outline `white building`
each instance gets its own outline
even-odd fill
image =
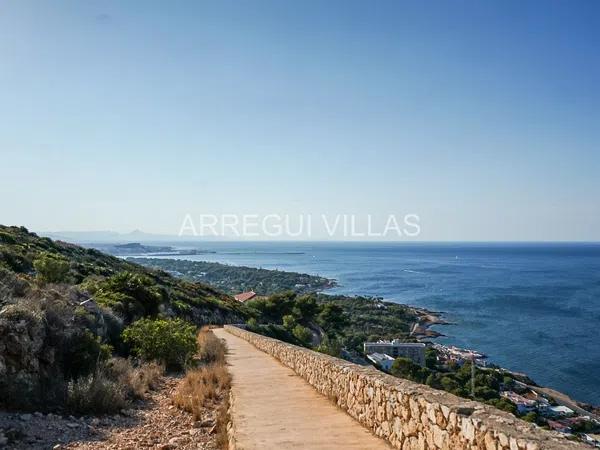
[[[382,353],[390,356],[394,358],[402,357],[410,359],[415,363],[425,367],[425,351],[426,345],[423,343],[407,343],[397,339],[390,341],[381,340],[377,342],[365,342],[363,345],[365,354]]]
[[[557,417],[564,416],[564,417],[571,416],[575,413],[574,412],[573,410],[565,406],[561,405],[557,406],[554,406],[547,408],[546,412],[550,415]]]
[[[367,354],[367,358],[382,369],[388,372],[391,370],[392,365],[395,360],[394,358],[386,354],[380,353]]]

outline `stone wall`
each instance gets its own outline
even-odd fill
[[[269,354],[294,371],[322,394],[328,397],[351,416],[378,436],[384,438],[395,448],[404,450],[445,449],[528,450],[589,449],[587,445],[570,442],[556,433],[546,431],[490,406],[460,398],[451,394],[387,375],[371,367],[364,367],[336,358],[247,331],[239,327],[226,325],[225,329],[230,333],[246,340],[260,350]]]

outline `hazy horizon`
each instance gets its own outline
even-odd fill
[[[22,225],[33,230],[143,230],[149,233],[177,235],[187,214],[197,220],[200,215],[355,215],[361,229],[372,214],[380,230],[388,215],[418,215],[420,235],[387,240],[450,241],[600,241],[600,58],[600,3],[593,1],[563,2],[526,1],[486,2],[308,2],[134,2],[102,1],[49,3],[11,0],[0,5],[0,150],[0,191],[5,198],[0,213],[0,223]],[[319,228],[312,240],[335,239]]]

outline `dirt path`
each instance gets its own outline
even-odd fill
[[[214,424],[214,416],[208,412],[205,421],[208,427],[198,427],[190,414],[182,411],[172,405],[171,400],[172,395],[181,379],[175,378],[166,378],[162,388],[152,393],[148,402],[149,408],[137,410],[132,416],[135,424],[114,424],[104,432],[101,441],[91,442],[75,442],[61,448],[69,449],[86,450],[91,449],[134,450],[140,448],[149,448],[165,450],[176,449],[216,449],[210,430]]]
[[[173,377],[163,377],[160,388],[148,394],[148,399],[135,405],[130,409],[118,415],[99,417],[86,417],[60,416],[53,414],[20,414],[0,413],[0,431],[15,438],[4,447],[0,441],[0,447],[20,450],[47,449],[92,450],[90,449],[117,450],[158,449],[164,450],[179,449],[195,449],[216,450],[215,436],[212,432],[216,412],[207,410],[201,421],[194,421],[192,415],[175,408],[171,403],[171,395],[181,379]]]
[[[249,343],[220,329],[214,329],[215,334],[226,341],[228,348],[228,364],[233,377],[232,391],[234,398],[232,417],[235,427],[236,444],[239,450],[273,450],[301,448],[315,450],[355,449],[360,450],[382,450],[390,448],[384,441],[376,437],[321,395],[290,369],[285,367],[270,356],[258,350]]]

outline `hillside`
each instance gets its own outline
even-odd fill
[[[175,278],[163,271],[149,269],[95,250],[40,237],[23,227],[9,227],[0,225],[0,400],[6,406],[48,408],[64,403],[67,382],[91,373],[103,354],[112,353],[127,356],[130,349],[122,342],[121,333],[127,325],[143,317],[181,317],[199,326],[208,323],[226,323],[243,321],[247,316],[244,305],[207,285]]]

